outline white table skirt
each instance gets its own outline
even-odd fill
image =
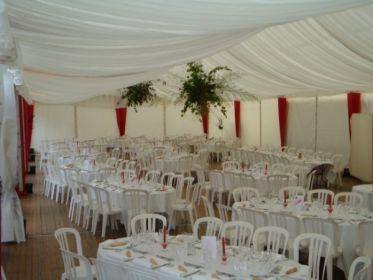
[[[373,184],[363,184],[361,185],[357,185],[353,187],[352,191],[355,192],[360,193],[362,196],[363,194],[363,208],[367,208],[369,211],[373,211]]]

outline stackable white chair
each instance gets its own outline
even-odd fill
[[[370,258],[366,257],[358,257],[352,263],[349,271],[348,280],[368,280],[373,278],[371,278],[372,272],[372,262]]]
[[[130,183],[136,176],[136,174],[134,170],[133,170],[123,169],[125,170],[120,170],[118,173],[118,175],[121,181],[126,184],[126,183]]]
[[[284,197],[285,195],[287,199],[291,201],[297,198],[297,197],[301,197],[305,198],[305,190],[303,187],[299,187],[295,186],[296,187],[287,187],[280,189],[279,193],[279,197],[281,201],[285,198]]]
[[[274,175],[269,175],[267,178],[267,184],[268,192],[269,196],[277,196],[280,190],[285,187],[288,187],[289,183],[289,176],[287,175],[281,174],[278,174]]]
[[[211,202],[209,201],[207,197],[202,195],[201,197],[205,212],[205,215],[208,217],[215,217],[215,214],[214,209]]]
[[[222,169],[225,171],[238,171],[240,168],[240,163],[237,161],[226,161],[222,163]]]
[[[231,193],[234,202],[249,201],[251,198],[260,196],[258,190],[255,189],[250,187],[240,187],[242,188],[237,188],[232,191]],[[229,200],[228,204],[229,206],[230,198]]]
[[[241,221],[233,221],[229,222],[225,222],[223,226],[221,232],[221,237],[225,238],[229,241],[229,245],[232,246],[250,246],[251,241],[254,230],[254,226],[251,224],[247,222]]]
[[[157,214],[150,214],[146,213],[148,214],[141,214],[136,216],[132,218],[131,223],[131,234],[134,235],[141,233],[156,233],[156,225],[158,220],[161,224],[161,230],[167,223],[166,219],[164,216]]]
[[[360,209],[362,208],[363,202],[363,197],[360,193],[352,192],[340,192],[342,193],[337,193],[334,198],[334,203],[335,205],[342,204],[346,206],[355,208]]]
[[[318,201],[319,202],[323,205],[329,204],[328,203],[329,201],[333,202],[334,196],[334,192],[324,189],[316,189],[308,192],[307,196],[307,200],[310,202]]]
[[[271,226],[267,226],[265,227],[261,227],[256,229],[254,233],[253,240],[253,244],[254,250],[258,252],[263,251],[265,246],[267,251],[275,253],[284,255],[287,249],[287,245],[289,236],[289,232],[285,229],[279,227]]]
[[[160,172],[156,170],[151,170],[147,172],[144,178],[144,182],[147,183],[151,184],[155,184],[159,182]],[[132,170],[131,168],[130,170]]]
[[[373,240],[372,236],[373,228],[373,222],[371,221],[365,221],[360,223],[358,228],[359,234],[359,244],[356,249],[356,252],[358,256],[364,256],[373,259]]]
[[[199,232],[201,225],[207,224],[206,225],[205,237],[206,236],[214,236],[219,237],[223,225],[223,221],[221,219],[214,217],[204,217],[196,220],[193,227],[193,236],[197,238],[199,238]]]
[[[243,174],[238,174],[240,175],[241,183],[240,185],[244,187],[250,187],[255,188],[255,181],[256,181],[254,177],[253,176],[248,174],[242,173]]]
[[[309,173],[308,174],[306,178],[305,188],[307,192],[313,189],[314,182],[317,171],[318,170],[314,170]]]
[[[82,247],[82,243],[80,234],[76,229],[72,228],[60,228],[56,230],[54,234],[60,248],[64,250],[71,251],[70,247],[71,248],[75,247],[76,251],[75,252],[80,255],[83,255]],[[72,236],[74,240],[73,244],[75,245],[69,244],[69,236]]]
[[[176,175],[172,172],[168,172],[163,174],[162,174],[160,182],[161,185],[172,186],[173,177]]]
[[[122,214],[124,215],[124,223],[128,237],[131,233],[130,231],[131,229],[131,222],[132,218],[138,215],[148,213],[149,211],[149,194],[146,190],[142,189],[128,189],[123,192],[122,200],[123,198],[123,205],[126,207]]]
[[[78,172],[73,168],[64,168],[63,171],[63,175],[64,173],[65,180],[67,184],[66,202],[66,204],[69,204],[72,193],[73,184],[72,179],[72,178],[74,175],[76,179],[78,175]]]
[[[262,227],[269,225],[267,216],[264,212],[249,208],[240,208],[238,212],[239,220],[248,222],[252,224],[256,229]]]
[[[333,171],[334,173],[335,171],[337,184],[338,184],[341,186],[343,184],[342,179],[342,175],[345,165],[343,161],[343,155],[339,154],[336,154],[331,157],[331,160],[333,164]]]
[[[283,174],[284,172],[284,168],[285,168],[284,164],[280,163],[277,163],[273,164],[270,168],[270,174],[276,175],[277,174]]]
[[[232,208],[229,206],[222,204],[216,203],[216,207],[217,207],[220,219],[225,223],[230,221],[230,219],[232,212]]]
[[[115,157],[109,157],[111,158],[107,158],[106,162],[106,166],[111,167],[115,167],[115,162],[116,164],[117,158]]]
[[[176,201],[172,206],[172,211],[169,223],[169,227],[171,227],[175,228],[176,218],[177,213],[180,212],[184,212],[188,213],[189,218],[191,226],[192,227],[193,227],[194,221],[195,203],[198,198],[199,191],[198,186],[193,186],[194,177],[187,177],[183,179],[183,185],[186,186],[185,195],[185,199],[181,200],[176,200]]]
[[[105,168],[100,168],[98,171],[98,179],[103,180],[104,180],[116,174],[116,168],[112,167],[107,167]]]
[[[89,260],[85,257],[81,255],[62,249],[60,249],[64,265],[64,272],[61,277],[62,280],[92,280],[96,279],[94,271],[94,266],[92,266]],[[76,264],[79,263],[79,265]]]
[[[322,275],[321,280],[323,280],[327,268],[327,279],[332,279],[332,262],[331,255],[332,243],[330,239],[326,236],[320,234],[312,233],[305,233],[297,236],[294,241],[294,261],[299,262],[299,252],[303,244],[307,244],[308,250],[308,258],[309,274],[306,279],[313,280],[319,280],[319,270],[321,267],[321,258],[325,258],[322,271]]]
[[[109,217],[111,220],[111,226],[115,228],[117,227],[116,220],[121,214],[121,209],[117,208],[113,206],[111,201],[109,192],[105,189],[98,188],[94,188],[97,201],[97,209],[94,213],[92,225],[92,230],[93,234],[95,234],[99,216],[102,216],[102,226],[101,237],[105,237],[107,224]]]

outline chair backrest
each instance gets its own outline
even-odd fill
[[[290,213],[280,212],[269,212],[269,214],[270,224],[273,226],[280,227],[285,229],[289,232],[289,236],[292,240],[293,239],[298,235],[300,234],[301,230],[301,223],[300,219],[296,216]]]
[[[69,236],[72,236],[74,239],[75,247],[76,251],[75,252],[80,255],[83,255],[81,239],[81,237],[79,233],[76,229],[72,228],[60,228],[55,231],[55,237],[61,249],[69,251],[73,251],[72,250],[71,244],[69,244]]]
[[[224,181],[222,172],[215,170],[214,171],[210,171],[209,175],[209,179],[211,187],[212,188],[219,188],[224,186]]]
[[[122,200],[123,198],[123,205],[125,205],[126,210],[130,213],[132,217],[143,213],[147,213],[149,209],[149,192],[143,189],[128,189],[123,192]]]
[[[176,190],[176,197],[180,199],[182,199],[183,193],[184,183],[183,178],[184,180],[184,176],[180,174],[173,176],[172,182],[172,186],[174,186]]]
[[[317,201],[323,205],[326,205],[330,203],[330,201],[333,202],[334,194],[332,191],[324,189],[314,189],[316,190],[311,190],[308,192],[307,199],[310,202]]]
[[[111,157],[106,160],[106,165],[109,167],[114,167],[117,160],[117,158],[115,157]]]
[[[84,255],[77,254],[67,250],[61,249],[60,249],[64,265],[65,272],[66,278],[64,279],[75,280],[85,279],[88,280],[94,280],[91,265],[88,259],[83,256]]]
[[[223,204],[216,203],[216,206],[218,210],[220,219],[225,223],[229,221],[231,221],[230,220],[232,209],[231,207]]]
[[[308,174],[306,180],[305,188],[307,192],[313,189],[314,181],[317,171],[318,170],[314,170],[309,173]]]
[[[185,193],[185,197],[186,201],[191,203],[193,201],[193,197],[194,191],[193,193],[194,188],[193,184],[194,180],[194,177],[187,177],[183,178],[183,184],[186,189]]]
[[[297,197],[301,197],[305,198],[305,190],[303,187],[299,187],[295,186],[296,187],[285,187],[279,190],[279,197],[281,201],[286,197],[287,199],[291,201],[297,198]]]
[[[234,202],[249,201],[251,198],[260,196],[258,191],[256,189],[249,187],[239,187],[241,188],[237,188],[232,191],[232,194]]]
[[[112,212],[113,210],[111,199],[109,192],[109,191],[103,188],[95,187],[93,187],[95,191],[97,206],[100,212],[105,212],[103,211],[108,210],[108,212]]]
[[[273,164],[270,168],[270,173],[273,174],[280,174],[284,173],[284,168],[285,168],[284,164],[280,163],[277,163]]]
[[[106,179],[111,176],[115,174],[116,172],[116,168],[112,167],[108,167],[106,168],[102,168],[98,170],[99,176],[100,179],[102,180]]]
[[[169,172],[162,174],[160,182],[161,185],[172,186],[172,180],[175,175],[173,172]]]
[[[362,256],[357,258],[353,261],[353,262],[350,267],[348,278],[348,280],[365,280],[372,279],[371,276],[372,271],[371,273],[372,268],[371,266],[372,262],[370,258]]]
[[[253,242],[254,250],[258,251],[264,251],[264,247],[266,247],[266,250],[275,253],[284,255],[286,250],[289,236],[289,232],[285,229],[279,227],[271,226],[267,226],[265,227],[261,227],[256,229],[253,237]]]
[[[270,196],[277,196],[280,190],[285,187],[288,187],[289,183],[289,175],[281,174],[277,174],[275,175],[269,175],[267,178],[267,182],[268,192]]]
[[[208,217],[215,217],[215,213],[211,202],[210,202],[206,196],[201,196],[202,201],[204,206],[205,214]]]
[[[252,224],[256,228],[257,228],[269,225],[268,224],[268,218],[266,214],[264,212],[250,208],[240,208],[238,213],[239,219],[239,220],[248,222]]]
[[[224,171],[229,170],[239,170],[240,168],[240,163],[237,161],[226,161],[222,163],[222,168]]]
[[[308,258],[309,274],[307,279],[314,280],[319,280],[319,273],[321,266],[321,258],[324,257],[325,259],[323,266],[321,279],[324,279],[324,276],[327,265],[332,265],[331,252],[332,243],[330,239],[326,236],[320,234],[312,233],[304,233],[306,234],[301,234],[296,237],[293,244],[294,250],[294,260],[299,263],[299,252],[303,244],[308,244]]]
[[[352,192],[340,192],[342,193],[337,193],[334,198],[334,203],[335,205],[342,204],[347,206],[350,207],[361,209],[363,204],[363,197],[360,193]]]
[[[255,181],[256,181],[254,177],[252,175],[244,173],[242,173],[241,175],[240,173],[241,185],[241,186],[246,187],[250,187],[254,188],[255,186]]]
[[[368,257],[373,259],[373,238],[371,238],[373,230],[373,221],[365,221],[360,223],[358,228],[359,234],[359,244],[361,252],[361,255]]]
[[[144,178],[144,181],[147,183],[151,183],[153,184],[158,183],[160,175],[160,172],[156,170],[151,170],[147,172]]]
[[[339,247],[340,235],[338,227],[338,224],[332,219],[328,219],[309,217],[304,217],[303,219],[303,223],[305,231],[305,232],[310,233],[315,233],[323,235],[328,237],[332,242],[332,254],[336,253],[337,248]]]
[[[204,217],[196,220],[193,227],[193,236],[197,238],[199,238],[199,232],[201,225],[207,224],[206,225],[206,230],[204,235],[207,236],[219,236],[223,225],[223,221],[221,219],[214,217]]]
[[[223,225],[221,233],[221,237],[225,237],[226,240],[229,241],[229,245],[234,246],[250,246],[251,241],[254,230],[254,226],[251,224],[247,222],[241,221],[230,221],[232,222],[227,222]]]
[[[156,229],[157,221],[160,222],[160,229],[162,229],[167,223],[166,219],[164,216],[157,214],[141,214],[132,218],[131,223],[131,233],[133,234],[146,233],[156,233]]]

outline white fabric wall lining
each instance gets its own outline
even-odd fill
[[[201,121],[199,117],[188,112],[181,118],[181,111],[183,106],[179,105],[167,104],[166,109],[166,135],[170,136],[188,134],[195,135],[199,135],[203,134],[203,130]]]
[[[261,101],[261,121],[262,119],[261,128],[261,132],[262,146],[276,147],[280,147],[281,144],[280,139],[279,125],[278,114],[278,103],[277,99],[267,99]]]
[[[257,101],[246,101],[241,103],[241,131],[242,145],[248,147],[253,146],[260,147],[260,103]]]
[[[366,114],[373,114],[373,93],[369,93],[371,94],[362,94],[361,101],[361,113]]]
[[[78,139],[84,140],[89,139],[93,139],[101,137],[114,137],[119,136],[115,110],[112,108],[81,107],[77,107],[77,125]]]

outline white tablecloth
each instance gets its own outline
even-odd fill
[[[200,266],[201,272],[188,277],[187,279],[211,279],[211,274],[206,272],[204,268],[205,263],[202,250],[196,248],[196,254],[192,255],[186,255],[185,243],[178,244],[169,239],[169,244],[167,250],[161,249],[159,242],[152,245],[152,251],[143,255],[134,250],[133,251],[129,248],[119,251],[108,249],[112,240],[108,240],[100,244],[97,255],[98,260],[108,261],[115,264],[122,269],[116,272],[114,269],[105,269],[108,275],[105,275],[107,279],[158,279],[162,280],[169,279],[182,279],[181,273],[177,268],[180,263],[190,272],[197,270],[196,266]],[[220,273],[229,273],[233,276],[237,274],[234,268],[234,257],[230,255],[230,249],[227,248],[228,260],[226,264],[221,264],[219,255],[214,267],[218,273],[220,279],[229,279]],[[286,271],[288,269],[295,266],[298,268],[298,272],[291,274],[296,279],[306,279],[308,267],[303,265],[298,264],[293,261],[286,261],[281,262],[282,270]],[[156,269],[151,269],[149,259],[154,258],[159,262],[170,262],[170,264]],[[127,249],[134,253],[134,259],[130,261],[125,261]],[[179,251],[179,264],[176,263],[175,258],[176,251]],[[141,250],[149,250],[149,246],[141,246]],[[120,241],[130,241],[130,239],[120,239]],[[156,256],[162,256],[168,258],[167,260]],[[249,262],[248,269],[252,268]],[[289,279],[279,277],[276,279]],[[247,276],[246,279],[253,279]]]
[[[296,215],[301,221],[303,217],[312,215],[323,218],[332,218],[338,223],[340,234],[340,239],[339,243],[342,248],[343,254],[342,258],[339,258],[337,265],[347,273],[350,266],[354,259],[357,257],[356,252],[356,248],[359,244],[358,226],[359,222],[358,220],[372,220],[372,213],[370,213],[370,218],[368,218],[359,214],[347,214],[333,212],[331,215],[325,210],[320,212],[299,210],[294,207],[289,206],[286,208],[280,203],[275,203],[271,204],[266,202],[257,204],[254,206],[249,202],[238,202],[233,205],[233,209],[232,220],[238,220],[237,214],[240,207],[244,206],[250,208],[254,207],[256,210],[260,210],[268,214],[268,211],[277,212],[284,211],[288,211],[292,214]],[[305,232],[302,222],[302,232]]]
[[[352,191],[355,192],[359,193],[363,195],[363,207],[368,209],[369,211],[373,211],[373,184],[364,184],[360,185],[357,185],[353,187]]]

